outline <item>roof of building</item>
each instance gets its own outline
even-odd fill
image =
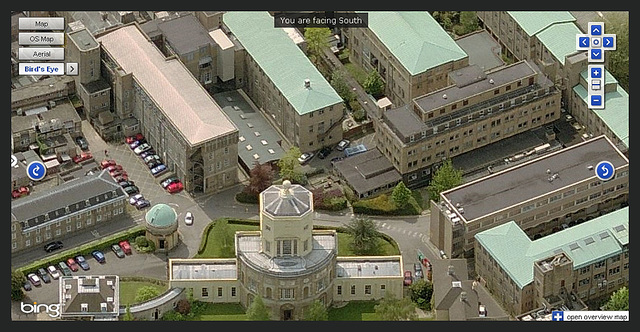
[[[368,13],[368,27],[379,39],[408,72],[412,75],[416,75],[446,63],[459,60],[468,57],[466,53],[427,11],[403,11],[393,12],[373,11]]]
[[[57,220],[99,204],[125,199],[126,195],[122,189],[109,174],[106,169],[97,174],[91,175],[64,183],[50,189],[34,192],[28,196],[12,202],[11,221],[19,221],[24,229],[35,227]]]
[[[610,161],[616,169],[629,164],[628,160],[606,137],[602,135],[515,166],[495,173],[446,191],[440,194],[452,205],[460,204],[464,209],[463,219],[468,222],[475,219],[506,208],[517,206],[535,198],[555,191],[559,191],[576,183],[590,179],[597,179],[594,171],[587,166],[595,166],[602,160]],[[557,177],[549,182],[550,175],[558,173]],[[548,169],[552,174],[546,174]]]
[[[173,208],[168,205],[160,203],[162,204],[157,204],[147,211],[145,215],[145,219],[147,223],[156,227],[162,228],[171,226],[177,224],[177,213]]]
[[[76,44],[77,48],[82,51],[85,51],[96,48],[99,46],[96,40],[92,34],[86,29],[80,29],[78,30],[69,32],[67,35],[68,39]]]
[[[336,263],[336,278],[381,277],[392,277],[403,278],[403,270],[401,264],[401,256],[389,256],[387,257],[377,257],[373,258],[365,257],[340,257]]]
[[[157,23],[157,27],[162,33],[165,39],[174,51],[180,55],[185,55],[198,50],[204,46],[215,45],[214,41],[209,34],[209,33],[195,16],[191,14],[165,20],[160,19],[161,21]]]
[[[224,32],[222,29],[216,29],[209,32],[209,35],[222,50],[224,50],[235,47],[233,43]]]
[[[117,316],[119,313],[119,277],[115,275],[102,275],[100,276],[64,276],[60,278],[60,289],[64,291],[60,295],[61,310],[61,314],[68,316],[83,315],[81,316],[106,315],[113,315]],[[86,305],[86,309],[82,309],[83,304]],[[107,306],[103,309],[103,304]]]
[[[234,11],[224,13],[223,18],[224,23],[230,30],[269,79],[288,101],[297,113],[302,115],[344,102],[341,98],[298,46],[293,42],[282,28],[274,28],[273,18],[266,12]],[[310,88],[305,87],[305,79],[310,80]]]
[[[312,210],[312,205],[313,201],[312,194],[309,190],[302,186],[297,184],[291,184],[289,180],[284,180],[282,185],[273,185],[261,192],[260,195],[261,204],[263,208],[262,212],[266,212],[275,217],[284,216],[301,216]]]
[[[554,24],[547,28],[537,34],[537,37],[540,41],[556,59],[558,61],[563,65],[565,64],[565,56],[578,52],[575,45],[576,35],[583,32],[576,26],[574,22],[566,22],[564,23],[560,23]]]
[[[483,29],[456,39],[455,42],[469,55],[469,65],[476,65],[485,71],[504,65],[504,62],[501,57],[501,48],[498,42],[485,30]]]
[[[28,85],[15,89],[11,89],[11,99],[12,103],[40,96],[44,96],[58,91],[62,91],[69,88],[69,86],[73,84],[74,81],[72,76],[64,75],[51,76]],[[39,104],[40,100],[37,101]]]
[[[235,259],[180,259],[171,259],[170,263],[171,281],[178,280],[199,280],[222,279],[229,279],[233,280],[237,279],[237,265]]]
[[[520,289],[533,281],[534,262],[562,252],[572,260],[574,270],[587,266],[604,259],[620,254],[629,242],[629,209],[626,207],[533,241],[526,234],[513,220],[509,222],[479,233],[475,235],[475,239],[483,246],[517,285]]]
[[[116,26],[122,25],[118,17],[118,12],[114,11],[73,11],[69,13],[73,21],[74,22],[65,22],[71,24],[77,22],[81,22],[84,27],[92,34],[96,34],[97,33]]]
[[[516,22],[529,36],[533,36],[555,23],[573,22],[577,20],[575,18],[569,11],[508,11],[508,13]],[[575,38],[574,41],[572,45],[575,45]]]
[[[235,132],[238,130],[208,93],[178,59],[166,59],[152,42],[134,25],[126,25],[99,37],[104,49],[118,64],[127,73],[132,73],[137,81],[154,101],[172,124],[191,146],[196,145],[221,136]]]
[[[627,149],[629,148],[629,98],[629,94],[620,86],[616,84],[616,91],[607,91],[605,94],[603,109],[588,109],[603,121],[606,126],[621,140]],[[572,89],[588,106],[588,92],[583,85],[579,84]],[[605,69],[605,85],[617,82],[614,77]],[[585,70],[581,74],[586,81],[587,70]]]
[[[387,158],[376,148],[364,152],[338,161],[333,164],[335,169],[357,193],[363,194],[376,189],[385,187],[389,185],[394,185],[401,181],[402,177]]]
[[[31,129],[35,130],[37,125],[43,122],[46,123],[59,122],[61,127],[66,122],[70,121],[74,123],[82,122],[76,110],[71,103],[66,102],[64,103],[59,103],[51,109],[44,107],[45,111],[30,115],[20,115],[11,117],[11,128],[13,133],[19,133],[23,131]],[[43,128],[37,131],[42,132]]]

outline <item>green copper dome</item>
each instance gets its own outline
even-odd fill
[[[146,214],[145,218],[147,223],[153,226],[161,228],[172,226],[177,223],[177,214],[173,208],[165,204],[157,204],[150,209]]]

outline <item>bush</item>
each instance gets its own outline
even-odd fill
[[[244,191],[240,191],[242,192],[238,192],[235,196],[236,201],[241,202],[239,203],[255,204],[259,203],[259,195],[254,195],[246,192]]]
[[[148,240],[144,235],[142,235],[135,238],[134,245],[136,249],[137,250],[143,253],[154,252],[155,250],[155,245],[153,242]]]
[[[356,110],[353,113],[353,117],[355,121],[360,122],[366,120],[366,112],[364,111],[365,110],[361,108]]]
[[[347,201],[343,193],[339,188],[335,188],[331,190],[325,192],[323,188],[317,188],[312,191],[314,204],[314,209],[319,210],[338,211],[347,208]]]
[[[374,198],[368,199],[364,199],[357,201],[352,204],[353,209],[353,213],[357,214],[378,215],[419,215],[422,211],[414,197],[410,197],[407,205],[402,208],[398,208],[391,198],[385,194],[382,194]]]
[[[182,299],[177,302],[175,310],[180,313],[180,314],[185,315],[189,314],[191,310],[191,304],[188,300],[184,299]]]

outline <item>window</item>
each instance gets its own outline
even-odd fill
[[[294,299],[294,289],[287,288],[279,290],[281,291],[281,299]]]
[[[364,289],[365,295],[371,295],[371,285],[365,285]]]
[[[236,287],[231,287],[231,296],[234,297],[236,296]]]
[[[218,297],[222,297],[223,295],[223,289],[222,287],[218,287],[217,289]]]
[[[208,292],[208,288],[204,287],[203,287],[201,291],[202,297],[207,297],[209,296]]]
[[[351,287],[351,295],[355,295],[356,293],[356,287],[357,286],[353,285]]]
[[[343,286],[339,285],[337,287],[337,295],[342,295],[342,287]]]

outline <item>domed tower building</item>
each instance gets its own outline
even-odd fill
[[[312,193],[302,186],[293,184],[286,180],[280,185],[273,185],[260,194],[260,232],[236,232],[236,246],[240,301],[247,308],[256,296],[261,296],[270,313],[272,319],[281,320],[296,320],[303,319],[304,312],[315,300],[319,300],[327,306],[332,303],[332,285],[335,275],[337,252],[337,236],[335,230],[313,230],[313,202]]]

